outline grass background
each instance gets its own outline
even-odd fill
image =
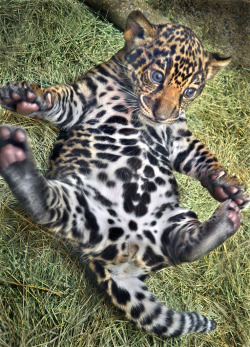
[[[166,341],[139,331],[118,312],[101,293],[76,255],[72,254],[69,247],[32,221],[13,197],[4,181],[0,177],[0,346],[120,346],[150,347],[155,346],[247,346],[249,335],[249,256],[249,239],[248,235],[249,213],[244,210],[242,225],[239,231],[223,245],[200,261],[160,271],[149,278],[146,283],[162,301],[179,310],[184,309],[205,314],[219,323],[217,328],[211,335],[193,334],[186,337]],[[27,80],[46,86],[58,83],[70,82],[78,78],[87,70],[98,63],[106,60],[123,45],[122,33],[107,22],[99,18],[84,4],[75,0],[38,0],[34,1],[18,0],[0,0],[0,84],[17,80]],[[248,71],[230,66],[207,85],[202,95],[187,111],[190,128],[216,155],[231,174],[236,175],[245,183],[249,182],[249,132],[248,99],[249,76]],[[56,136],[56,130],[47,123],[18,116],[0,109],[0,122],[23,126],[28,133],[39,169],[45,173],[51,148]],[[183,204],[197,213],[202,221],[209,217],[217,204],[198,183],[187,177],[178,175]]]

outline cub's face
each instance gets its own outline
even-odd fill
[[[181,111],[200,94],[207,80],[212,78],[219,70],[230,62],[230,58],[221,58],[217,55],[209,53],[204,49],[198,38],[194,35],[190,29],[180,25],[167,24],[165,25],[152,25],[140,12],[136,11],[131,13],[128,18],[124,35],[126,43],[124,50],[124,62],[127,67],[127,73],[132,83],[132,88],[138,99],[140,111],[140,115],[147,121],[159,123],[166,123],[171,122],[178,118]]]

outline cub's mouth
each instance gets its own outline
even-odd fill
[[[164,122],[160,121],[156,120],[156,119],[149,116],[143,112],[143,111],[142,109],[139,113],[139,117],[142,121],[146,122],[145,121],[148,123],[158,124],[162,124]]]
[[[172,123],[178,119],[179,117],[179,113],[176,113],[174,117],[171,117],[167,118],[166,115],[156,115],[153,110],[153,107],[147,103],[147,100],[141,95],[139,99],[139,109],[140,107],[139,117],[143,120],[150,123],[157,124],[167,124]]]

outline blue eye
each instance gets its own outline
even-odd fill
[[[159,84],[163,82],[164,78],[164,76],[162,72],[158,70],[155,70],[151,72],[151,80],[155,83]]]
[[[190,98],[194,96],[196,92],[196,89],[194,88],[187,88],[184,92],[183,94],[185,98]]]

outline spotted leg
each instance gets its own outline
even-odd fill
[[[183,120],[181,129],[178,123],[171,128],[172,135],[169,141],[171,144],[171,152],[170,159],[173,166],[176,171],[189,175],[199,180],[204,187],[207,188],[211,195],[217,200],[221,202],[230,199],[232,200],[242,209],[246,208],[250,200],[245,187],[239,182],[237,178],[231,177],[226,172],[212,152],[202,143],[191,134],[184,119]]]
[[[143,270],[137,267],[135,263],[123,263],[107,267],[101,262],[94,261],[90,263],[91,269],[97,274],[98,282],[108,294],[114,304],[125,313],[126,317],[135,323],[137,327],[151,333],[166,337],[175,337],[187,334],[193,332],[202,332],[206,333],[215,329],[216,323],[197,313],[183,312],[178,313],[161,303],[149,290],[142,280],[143,276]]]
[[[0,105],[4,108],[22,115],[40,119],[44,119],[52,123],[61,128],[65,129],[70,128],[77,123],[82,122],[88,108],[88,99],[84,95],[88,95],[91,100],[92,97],[92,90],[86,86],[86,81],[83,79],[82,81],[73,85],[58,85],[47,88],[43,88],[37,85],[26,82],[8,83],[4,86],[0,88]],[[72,100],[76,101],[73,104]]]
[[[27,82],[22,82],[18,83],[8,83],[0,89],[0,102],[2,107],[9,110],[17,113],[23,115],[32,117],[35,116],[39,118],[43,118],[42,112],[45,116],[52,108],[52,94],[48,91],[35,85],[32,85]]]
[[[200,223],[193,213],[183,213],[170,217],[171,223],[164,231],[162,235],[162,241],[165,252],[167,252],[174,264],[194,261],[202,257],[220,245],[236,232],[240,226],[241,215],[239,206],[232,200],[227,200],[220,204],[213,214],[207,221]]]

